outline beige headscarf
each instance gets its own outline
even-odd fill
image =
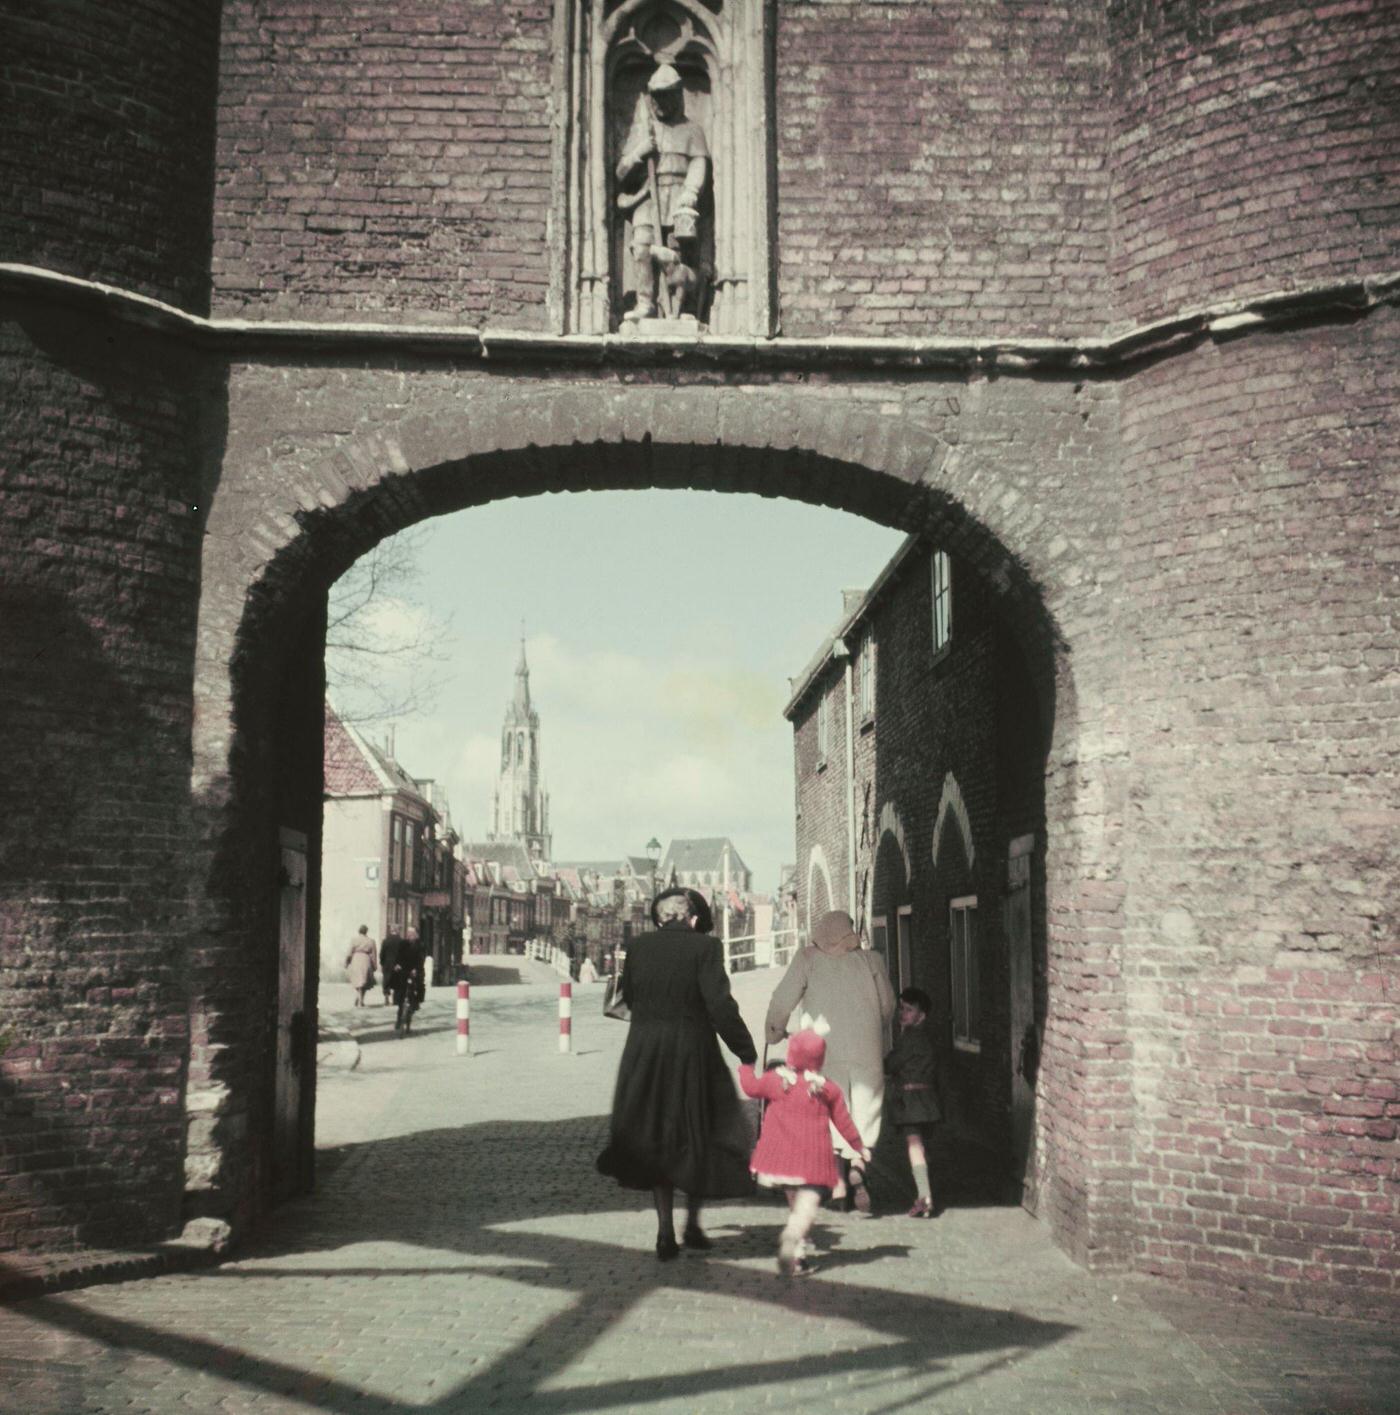
[[[812,943],[820,952],[830,955],[837,955],[858,949],[860,944],[850,915],[843,911],[830,911],[819,918],[813,928],[811,938]]]

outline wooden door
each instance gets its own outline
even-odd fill
[[[279,959],[273,1153],[274,1196],[282,1200],[302,1190],[305,1164],[303,1133],[304,1074],[312,1062],[306,996],[307,840],[305,834],[283,827],[280,832]]]

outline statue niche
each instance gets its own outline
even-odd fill
[[[706,335],[765,335],[771,332],[773,303],[769,224],[772,158],[771,78],[767,59],[774,0],[557,0],[562,47],[556,73],[565,101],[556,155],[560,177],[554,215],[559,237],[551,281],[551,302],[564,332],[627,334],[684,339]]]
[[[609,153],[614,186],[610,248],[613,321],[626,331],[661,319],[671,325],[706,325],[715,279],[713,159],[707,133],[711,105],[706,38],[689,16],[658,5],[618,37],[611,52],[607,78]]]

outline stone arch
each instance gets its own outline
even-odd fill
[[[746,491],[841,509],[896,528],[937,538],[973,564],[994,590],[1027,651],[1039,695],[1062,711],[1069,677],[1061,673],[1065,635],[1059,624],[1096,590],[1069,567],[1073,546],[1049,512],[999,488],[970,457],[955,455],[931,425],[910,416],[874,412],[866,401],[827,389],[770,390],[579,383],[528,391],[487,378],[412,415],[376,419],[322,455],[302,454],[229,468],[209,510],[200,616],[202,697],[231,696],[220,672],[253,639],[332,581],[378,541],[424,519],[507,498],[563,491],[659,488]],[[203,732],[196,744],[196,788],[219,778],[226,739]]]
[[[901,815],[893,800],[887,800],[881,805],[874,856],[874,877],[868,903],[868,913],[872,919],[889,901],[891,880],[887,877],[895,867],[890,862],[896,856],[899,862],[900,883],[896,893],[902,895],[908,891],[913,877],[912,863],[905,824]]]
[[[230,1167],[247,1187],[265,1184],[265,1156],[244,1157],[233,1137],[265,1133],[267,1107],[248,1091],[258,1073],[248,1055],[267,1048],[269,964],[260,958],[256,988],[226,968],[228,958],[255,959],[275,932],[275,890],[260,884],[279,825],[304,830],[314,858],[319,840],[319,739],[326,587],[377,541],[424,519],[506,498],[573,490],[687,488],[756,493],[842,509],[950,545],[981,575],[1025,650],[1037,693],[1060,744],[1059,812],[1077,822],[1082,797],[1103,787],[1084,767],[1066,648],[1073,628],[1102,614],[1100,586],[1074,563],[1074,539],[1042,503],[1008,494],[970,455],[953,456],[932,420],[884,412],[856,392],[833,387],[678,386],[579,378],[536,388],[515,378],[471,375],[340,416],[358,430],[250,451],[233,442],[209,507],[200,606],[192,787],[203,852],[191,889],[200,932],[191,1018],[194,1030],[223,1044],[201,1047],[189,1069],[191,1163],[218,1184]],[[1083,831],[1064,831],[1066,856],[1052,863],[1074,885]],[[236,1196],[192,1201],[190,1208],[238,1216]]]
[[[906,830],[902,819],[893,801],[887,800],[881,807],[879,819],[879,839],[882,844],[886,835],[892,838],[903,860],[905,879],[911,878],[912,868]]]
[[[806,929],[810,938],[814,916],[819,917],[833,906],[834,897],[830,872],[824,851],[820,844],[812,845],[808,858],[805,898],[806,908]],[[813,902],[816,897],[815,882],[819,876],[822,884],[826,909],[813,911]]]
[[[943,782],[932,839],[931,860],[936,864],[940,852],[945,827],[951,819],[959,830],[969,868],[975,867],[975,848],[969,815],[959,786],[953,773],[948,772]]]

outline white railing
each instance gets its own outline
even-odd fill
[[[559,949],[546,939],[532,939],[527,941],[525,948],[525,956],[551,965],[561,977],[569,977],[571,970],[570,957],[567,951]]]
[[[732,937],[724,941],[725,966],[727,972],[747,971],[756,967],[786,966],[802,941],[800,930],[793,929],[775,931],[763,934]]]

